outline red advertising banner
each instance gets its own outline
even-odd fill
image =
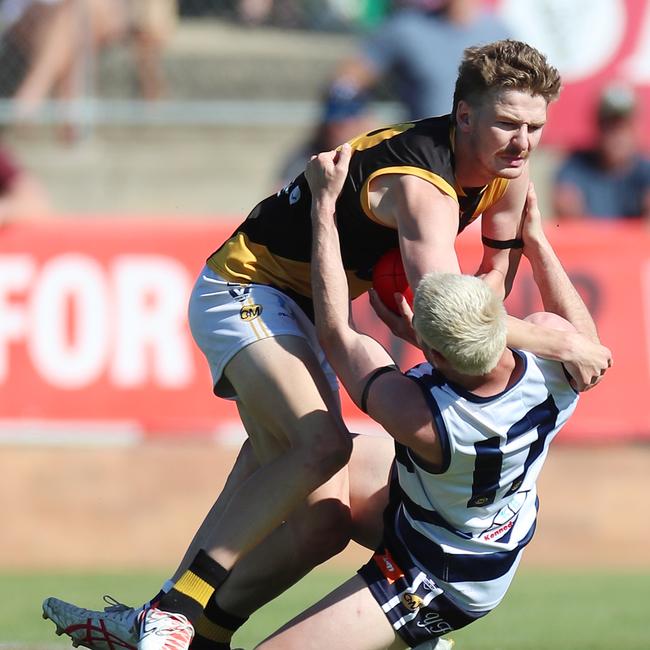
[[[94,219],[10,225],[0,233],[0,436],[26,439],[35,434],[128,440],[150,434],[209,434],[224,437],[242,434],[234,406],[211,395],[209,371],[188,330],[186,312],[188,295],[206,256],[232,231],[231,223],[186,220],[182,222]],[[600,386],[584,395],[575,415],[562,437],[566,440],[650,439],[650,233],[642,226],[606,223],[552,227],[552,239],[571,276],[595,315],[603,341],[613,349],[615,363]],[[363,299],[354,308],[363,327],[389,343],[403,369],[419,361],[420,355],[408,345],[388,340],[385,328],[378,322]],[[524,262],[508,304],[510,312],[521,316],[541,308],[529,271]],[[470,231],[459,239],[458,250],[465,271],[473,272],[481,251],[477,233]],[[352,429],[370,425],[346,398],[343,409]]]
[[[543,138],[544,144],[567,148],[587,145],[592,141],[595,125],[593,117],[595,102],[602,87],[611,82],[625,83],[637,90],[640,102],[639,125],[647,125],[650,118],[650,2],[646,0],[531,0],[490,0],[489,4],[494,6],[511,28],[514,36],[539,48],[559,70],[563,79],[563,89],[559,101],[552,105]],[[640,127],[639,136],[645,148],[650,150],[650,129]]]

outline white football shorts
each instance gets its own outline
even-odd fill
[[[338,393],[338,381],[318,342],[314,325],[299,306],[289,297],[277,289],[266,285],[234,283],[226,280],[210,268],[205,265],[195,284],[190,298],[188,311],[190,328],[195,341],[208,360],[215,394],[228,399],[237,399],[234,389],[223,373],[225,366],[241,349],[258,340],[284,335],[297,336],[306,340],[316,355],[333,391]]]

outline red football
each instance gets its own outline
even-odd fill
[[[399,248],[395,248],[388,251],[378,260],[373,269],[373,287],[384,304],[393,312],[398,313],[397,304],[394,297],[395,292],[403,295],[412,307],[413,301],[413,294],[408,282],[404,269]]]

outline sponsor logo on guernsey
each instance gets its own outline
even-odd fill
[[[388,581],[391,584],[400,578],[404,576],[404,573],[394,560],[388,550],[383,553],[377,553],[372,557],[384,576]]]
[[[523,477],[522,477],[513,482],[513,483],[509,491],[510,492],[514,492],[518,490],[520,490],[519,489],[523,483]]]
[[[410,611],[415,611],[419,609],[423,604],[423,600],[418,595],[410,593],[404,593],[401,597],[401,601],[404,607],[405,607]]]
[[[496,539],[502,536],[512,528],[514,524],[514,520],[512,520],[503,525],[496,529],[483,534],[484,541],[491,541]]]
[[[291,191],[289,195],[289,201],[290,205],[293,205],[299,201],[301,197],[301,191],[299,186],[295,186]]]
[[[240,319],[247,321],[251,321],[259,317],[262,313],[263,309],[262,305],[256,304],[252,304],[248,305],[245,305],[241,308],[240,313]]]

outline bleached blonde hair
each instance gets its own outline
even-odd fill
[[[506,347],[506,313],[503,303],[484,281],[474,276],[446,273],[429,273],[422,278],[415,292],[413,326],[424,344],[442,354],[455,370],[464,374],[477,376],[487,374],[495,367]]]

